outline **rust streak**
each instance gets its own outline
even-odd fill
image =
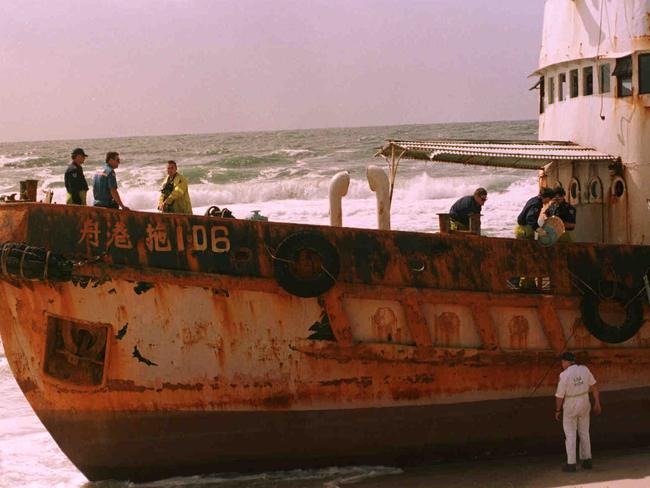
[[[354,384],[358,384],[364,387],[368,387],[372,385],[373,381],[371,377],[365,376],[364,377],[344,378],[337,379],[333,380],[320,381],[319,384],[323,386],[337,386]]]
[[[353,342],[352,331],[345,311],[343,307],[342,296],[336,287],[334,288],[324,295],[323,301],[330,323],[331,328],[338,343],[342,345],[351,345]]]
[[[493,350],[498,348],[498,343],[495,325],[489,310],[489,306],[485,303],[476,302],[472,302],[470,306],[474,323],[476,324],[484,348],[486,349]]]
[[[404,311],[411,336],[419,346],[432,346],[432,341],[431,334],[425,317],[421,308],[419,296],[413,292],[407,292],[402,303],[404,308]]]
[[[195,391],[202,391],[204,386],[203,384],[199,383],[192,384],[172,383],[165,382],[161,385],[163,389],[168,389],[174,391],[178,390]]]
[[[552,349],[558,354],[562,352],[566,347],[566,341],[561,323],[555,308],[554,307],[551,299],[543,299],[539,307],[539,315],[542,326]]]

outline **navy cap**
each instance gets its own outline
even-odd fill
[[[82,148],[76,148],[72,151],[71,156],[73,158],[74,158],[78,155],[83,155],[84,157],[88,157],[88,156],[84,151]]]
[[[543,188],[540,192],[540,196],[543,198],[552,198],[555,196],[555,192],[553,189],[549,188]]]
[[[575,357],[573,353],[568,351],[565,351],[560,357],[560,359],[563,360],[570,362],[575,362]]]

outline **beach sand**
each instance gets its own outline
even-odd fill
[[[592,470],[583,470],[579,467],[577,473],[566,473],[561,470],[563,460],[560,451],[557,455],[531,456],[492,460],[480,460],[463,463],[448,463],[425,467],[405,468],[403,474],[392,475],[353,483],[354,488],[431,488],[435,487],[454,488],[466,487],[541,488],[580,487],[598,488],[613,487],[619,488],[650,487],[650,448],[599,452],[594,452],[594,466]],[[558,439],[560,450],[562,439]],[[346,483],[338,483],[342,488]]]

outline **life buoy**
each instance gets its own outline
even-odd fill
[[[293,234],[284,239],[277,247],[274,258],[274,268],[275,278],[282,288],[294,295],[302,297],[314,297],[322,294],[334,285],[340,270],[340,260],[337,250],[327,239],[317,232],[306,231]]]
[[[606,343],[619,343],[627,341],[637,333],[643,323],[643,306],[639,299],[624,285],[617,282],[605,281],[601,283],[600,289],[602,294],[609,297],[625,307],[625,320],[621,326],[609,324],[602,319],[599,312],[600,297],[594,294],[587,293],[583,297],[581,305],[582,321],[585,326],[594,337]]]

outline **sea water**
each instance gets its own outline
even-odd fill
[[[88,181],[102,165],[107,151],[120,152],[121,164],[117,171],[119,191],[124,203],[133,210],[152,211],[156,208],[168,160],[176,160],[180,173],[188,178],[194,213],[201,214],[211,205],[229,208],[238,219],[248,217],[255,209],[272,221],[317,224],[329,224],[328,185],[332,175],[344,170],[350,172],[350,187],[343,201],[343,222],[346,227],[375,228],[377,224],[375,195],[369,188],[365,175],[368,164],[387,168],[385,160],[373,156],[387,139],[435,139],[439,138],[488,139],[536,139],[536,121],[503,122],[304,130],[34,142],[0,143],[0,194],[18,193],[20,180],[39,179],[39,200],[43,197],[42,190],[53,190],[55,203],[65,203],[64,173],[73,148],[82,147],[89,156],[83,167]],[[482,234],[494,236],[512,236],[517,215],[525,201],[537,193],[537,174],[530,171],[403,160],[399,166],[391,210],[392,229],[425,232],[438,231],[437,213],[447,212],[455,200],[483,186],[488,190],[488,199],[483,209]],[[3,351],[0,347],[0,487],[125,487],[133,485],[125,482],[88,483],[59,449],[33,413],[14,380]],[[337,487],[375,476],[399,473],[397,468],[358,466],[249,475],[220,475],[170,479],[145,486],[293,487]]]

